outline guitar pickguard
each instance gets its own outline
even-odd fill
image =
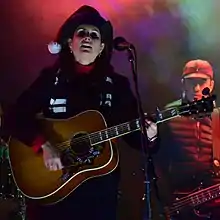
[[[100,144],[99,145],[91,146],[88,139],[87,133],[83,132],[78,132],[72,139],[69,146],[62,152],[61,159],[62,163],[65,168],[63,170],[63,176],[62,174],[61,180],[64,182],[68,180],[70,178],[77,172],[78,172],[81,167],[85,165],[91,165],[94,163],[94,159],[99,156],[102,152],[104,146]],[[81,141],[77,143],[74,142],[74,138],[79,138],[83,141]]]

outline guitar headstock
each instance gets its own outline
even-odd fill
[[[205,88],[202,93],[204,95],[202,99],[193,101],[191,102],[185,103],[179,106],[168,108],[164,110],[160,111],[157,107],[156,112],[156,113],[151,115],[150,118],[147,113],[145,117],[157,123],[161,123],[163,122],[179,116],[181,115],[186,116],[190,116],[194,118],[201,118],[206,116],[210,116],[215,106],[216,95],[210,95],[209,91],[211,91],[207,88]]]
[[[199,100],[195,100],[195,101],[184,104],[182,104],[179,108],[179,114],[181,115],[192,116],[198,118],[208,116],[210,116],[213,111],[213,110],[215,107],[215,105],[216,95],[211,95],[207,97],[203,97],[203,98]]]

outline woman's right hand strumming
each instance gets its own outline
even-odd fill
[[[43,154],[43,158],[45,166],[50,170],[54,171],[59,170],[61,170],[63,167],[60,157],[60,155],[58,151],[48,142],[47,142],[42,145]]]

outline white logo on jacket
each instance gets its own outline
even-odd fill
[[[66,106],[67,100],[65,99],[55,99],[51,98],[50,101],[50,110],[54,113],[61,113],[66,112]],[[55,106],[57,105],[64,105],[62,106]]]

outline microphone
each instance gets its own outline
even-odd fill
[[[134,47],[134,46],[128,42],[127,42],[125,38],[121,37],[116,37],[113,42],[113,45],[114,49],[118,50],[119,51],[127,50],[135,48]]]
[[[202,93],[205,97],[206,95],[210,95],[210,89],[207,87],[203,89],[202,92]]]

